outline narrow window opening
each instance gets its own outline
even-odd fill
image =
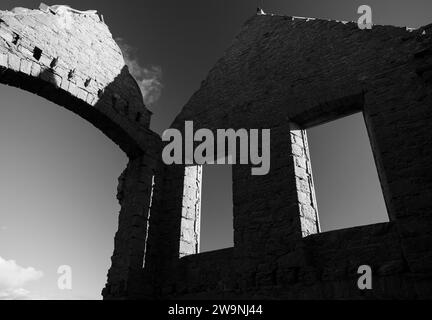
[[[216,250],[233,246],[234,241],[233,222],[233,203],[232,180],[232,165],[222,165],[210,164],[208,165],[203,165],[202,189],[201,204],[200,252],[204,252]]]

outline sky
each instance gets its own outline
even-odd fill
[[[100,293],[105,283],[113,247],[113,237],[117,227],[119,206],[115,197],[118,177],[126,165],[127,159],[117,146],[91,125],[72,113],[41,98],[15,88],[0,86],[0,299],[20,298],[37,299],[101,299]],[[139,80],[157,80],[160,92],[147,101],[153,113],[151,128],[159,134],[167,128],[236,35],[245,21],[254,14],[257,4],[257,0],[145,0],[135,1],[69,0],[67,4],[79,10],[97,9],[101,13],[113,34],[130,52]],[[359,114],[308,130],[315,184],[322,231],[380,222],[388,220],[362,116]],[[414,27],[425,25],[432,21],[432,2],[428,0],[371,0],[365,1],[343,0],[304,0],[300,1],[264,0],[262,7],[268,13],[346,20],[358,20],[357,7],[363,3],[372,6],[374,23]],[[232,246],[232,201],[231,168],[227,166],[205,166],[204,171],[201,240],[201,251],[207,251]],[[59,290],[57,269],[63,265],[72,266],[73,290]],[[40,1],[22,0],[1,0],[0,10],[9,10],[15,7],[37,8]]]

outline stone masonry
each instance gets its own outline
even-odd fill
[[[111,291],[126,295],[130,283],[136,283],[135,276],[141,272],[152,191],[152,183],[158,170],[161,142],[159,137],[148,129],[151,113],[144,105],[140,89],[126,67],[121,51],[100,16],[94,13],[80,14],[68,11],[32,10],[17,8],[10,12],[0,10],[0,83],[15,86],[34,93],[70,110],[93,124],[117,144],[129,156],[129,164],[121,176],[118,196],[121,206],[121,212],[119,218],[119,229],[115,236],[115,247],[108,279]]]
[[[374,26],[372,30],[359,30],[356,24],[316,19],[269,15],[251,17],[230,46],[174,121],[172,127],[183,130],[185,120],[193,120],[195,129],[244,128],[271,129],[271,170],[266,176],[251,176],[250,165],[233,165],[233,181],[234,247],[199,254],[202,166],[164,165],[161,160],[161,138],[149,130],[150,113],[145,107],[137,84],[129,73],[120,50],[100,16],[93,12],[58,12],[44,8],[40,10],[17,9],[11,12],[0,11],[0,82],[36,93],[78,114],[101,130],[129,156],[129,164],[120,177],[117,197],[121,205],[112,263],[103,295],[105,299],[161,299],[216,298],[309,299],[432,298],[432,25],[414,30],[389,26]],[[306,129],[358,112],[363,112],[389,216],[391,222],[321,233]],[[371,265],[373,272],[373,290],[359,290],[357,286],[359,265]]]

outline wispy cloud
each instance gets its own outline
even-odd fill
[[[43,275],[42,271],[38,271],[32,267],[28,267],[26,268],[19,265],[13,260],[6,260],[0,257],[0,300],[27,300],[33,298],[30,292],[23,288],[28,282],[33,281],[39,280]]]
[[[131,74],[136,80],[141,90],[144,99],[144,103],[148,106],[150,106],[156,102],[160,98],[162,87],[161,78],[162,80],[162,71],[161,67],[153,65],[146,67],[141,66],[136,53],[136,49],[125,43],[125,41],[121,38],[117,38],[116,40],[123,53],[126,65],[127,65]]]

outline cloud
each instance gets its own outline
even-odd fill
[[[29,282],[39,280],[43,275],[42,271],[38,271],[32,267],[25,268],[19,265],[13,260],[6,260],[0,257],[0,300],[20,300],[33,299],[29,291],[23,288],[24,285]]]
[[[144,102],[147,106],[150,106],[156,102],[160,98],[162,87],[161,78],[162,80],[162,69],[158,66],[142,67],[137,57],[136,50],[129,45],[125,43],[122,38],[117,38],[116,40],[119,46],[122,51],[125,62],[128,67],[131,74],[137,82],[141,90],[143,96]]]

